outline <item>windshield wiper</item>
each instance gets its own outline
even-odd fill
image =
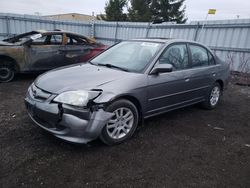
[[[87,63],[90,63],[91,65],[95,65],[97,64],[90,62],[92,61],[87,61]]]
[[[104,66],[110,68],[114,68],[124,71],[129,72],[129,70],[125,68],[121,67],[111,64],[95,64],[99,66]]]

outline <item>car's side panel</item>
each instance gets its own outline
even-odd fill
[[[213,65],[211,66],[195,68],[187,70],[187,74],[186,79],[189,81],[186,83],[190,89],[190,92],[187,92],[186,95],[193,98],[197,98],[201,97],[204,98],[209,91],[211,87],[216,80],[217,77],[220,76],[218,72],[218,70],[220,65]]]
[[[201,99],[199,98],[194,98],[188,94],[192,88],[190,86],[188,76],[188,69],[190,65],[190,61],[187,49],[187,46],[185,50],[186,43],[180,42],[176,43],[172,43],[165,47],[164,51],[159,58],[162,60],[157,60],[157,63],[169,63],[173,65],[172,63],[178,64],[182,67],[178,67],[178,71],[176,66],[172,72],[159,74],[157,75],[150,75],[149,73],[148,80],[148,87],[147,91],[148,95],[148,103],[146,116],[150,116],[167,111],[181,107],[194,102]],[[168,57],[170,55],[168,50],[172,50],[175,49],[175,51],[179,56],[175,59]],[[182,51],[182,56],[180,48],[187,51]]]
[[[58,67],[58,64],[64,60],[64,55],[61,51],[61,45],[30,45],[32,46],[27,46],[25,49],[26,60],[26,64],[24,68],[23,67],[23,71],[39,71],[52,69]]]
[[[189,70],[183,70],[181,71],[175,71],[170,73],[166,73],[158,75],[149,75],[148,78],[148,86],[147,90],[148,96],[148,102],[146,116],[150,116],[150,115],[159,113],[163,111],[166,111],[180,107],[196,101],[200,101],[202,97],[194,97],[189,95],[188,93],[191,93],[192,88],[190,84],[187,82],[186,78],[188,74]]]
[[[84,57],[85,56],[92,51],[93,47],[93,46],[92,46],[88,44],[84,45],[66,45],[61,48],[63,48],[62,51],[64,58],[63,62],[59,62],[61,63],[57,66],[71,65],[70,64],[78,63],[82,61],[83,61]]]
[[[23,46],[0,46],[0,57],[7,57],[14,60],[17,64],[18,70],[19,68],[21,72],[22,70],[25,65],[25,59],[24,50]]]
[[[216,62],[211,52],[205,47],[199,44],[189,43],[188,44],[188,48],[190,61],[191,65],[191,69],[188,70],[187,74],[188,84],[189,84],[192,91],[193,92],[186,93],[192,97],[201,97],[205,98],[207,95],[210,89],[216,80],[220,75],[219,71],[221,64],[216,63]],[[212,58],[210,59],[214,61],[209,60],[209,54]],[[195,51],[194,49],[198,50],[199,51]],[[191,50],[193,49],[194,51]]]
[[[230,68],[229,64],[226,64],[228,63],[222,61],[217,57],[216,56],[216,60],[219,65],[220,63],[220,66],[218,70],[218,74],[219,73],[218,75],[217,73],[216,80],[222,80],[223,84],[223,90],[226,89],[229,82],[230,72]]]

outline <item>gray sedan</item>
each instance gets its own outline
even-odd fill
[[[212,109],[217,106],[223,91],[227,86],[229,74],[229,66],[223,62],[206,47],[196,42],[190,41],[167,39],[139,39],[135,40],[125,41],[115,45],[102,53],[87,63],[70,66],[50,71],[37,78],[29,88],[25,99],[25,103],[29,114],[32,120],[42,128],[60,138],[71,142],[80,143],[86,143],[99,138],[106,144],[111,145],[120,143],[130,138],[134,133],[139,124],[146,118],[161,114],[176,109],[195,104],[200,102],[206,109]]]

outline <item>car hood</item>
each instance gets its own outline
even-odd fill
[[[46,91],[57,94],[64,92],[64,91],[77,90],[81,89],[86,90],[97,89],[101,86],[120,79],[126,78],[132,76],[130,75],[136,73],[131,73],[109,68],[92,65],[87,63],[88,64],[81,64],[73,66],[56,69],[48,72],[38,77],[35,81],[35,85],[39,88]]]

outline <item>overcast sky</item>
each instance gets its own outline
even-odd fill
[[[42,15],[46,15],[68,13],[78,13],[87,14],[91,15],[93,11],[96,14],[104,13],[104,8],[106,0],[0,0],[0,12],[14,13],[23,14],[31,14],[33,15],[37,12]],[[204,19],[209,8],[217,9],[216,15],[209,15],[209,20],[228,19],[232,19],[237,18],[237,14],[241,18],[250,18],[250,0],[185,0],[186,10],[186,14],[189,20],[189,21],[200,20]]]

